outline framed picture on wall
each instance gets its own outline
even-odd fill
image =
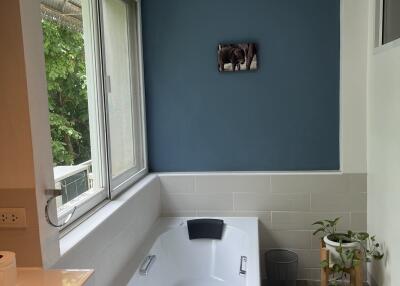
[[[219,44],[217,49],[218,55],[218,70],[221,72],[233,72],[247,70],[257,70],[258,66],[257,57],[257,45],[254,43],[233,43],[231,44]]]

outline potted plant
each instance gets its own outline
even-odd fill
[[[327,219],[318,221],[312,224],[319,227],[314,231],[313,235],[323,234],[321,238],[329,252],[329,261],[325,260],[321,261],[321,267],[323,268],[328,267],[333,275],[331,282],[331,285],[338,285],[338,282],[343,282],[346,274],[344,270],[358,265],[364,261],[369,262],[373,259],[380,260],[383,256],[380,249],[380,245],[376,240],[375,236],[371,236],[366,232],[356,232],[349,230],[345,233],[337,232],[337,225],[340,219],[340,217],[331,220]]]

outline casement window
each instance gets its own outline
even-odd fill
[[[378,47],[400,39],[400,0],[377,0],[376,11],[376,46]]]
[[[139,3],[134,0],[41,0],[42,22],[47,81],[49,101],[49,118],[52,141],[55,187],[62,190],[62,195],[56,198],[58,224],[62,224],[69,215],[74,211],[71,221],[76,220],[105,200],[113,198],[147,173],[144,118],[143,97]]]

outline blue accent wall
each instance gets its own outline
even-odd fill
[[[153,171],[217,171],[338,170],[340,165],[339,158],[339,78],[340,56],[340,0],[142,0],[142,7],[149,167]],[[218,73],[216,46],[222,42],[254,42],[258,44],[258,60],[259,68],[257,72]]]

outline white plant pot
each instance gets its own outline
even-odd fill
[[[336,250],[336,248],[340,246],[340,243],[333,241],[328,238],[326,235],[323,239],[325,243],[326,247],[329,251],[329,266],[332,267],[332,265],[341,261],[340,255]],[[342,246],[343,250],[343,254],[348,250],[352,250],[360,248],[360,247],[359,243],[355,242],[346,242],[348,243],[342,242],[341,246]],[[350,268],[352,265],[352,261],[348,259],[343,255],[344,257],[344,264],[346,268]]]

